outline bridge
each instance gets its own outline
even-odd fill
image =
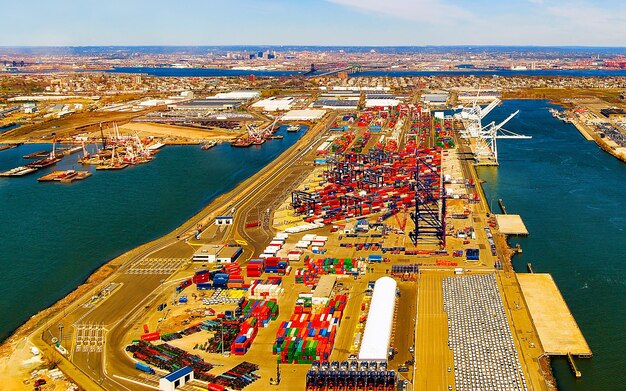
[[[324,70],[316,70],[322,73],[316,73],[310,72],[306,74],[311,77],[316,77],[335,76],[342,72],[346,72],[347,74],[351,74],[358,73],[370,70],[383,69],[391,67],[389,64],[369,64],[366,66],[359,64],[349,64],[351,65],[342,66],[337,68],[333,68]],[[312,64],[312,71],[314,68],[314,64]]]

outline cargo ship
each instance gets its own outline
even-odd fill
[[[31,167],[21,166],[2,172],[0,172],[0,177],[10,177],[23,176],[31,173],[37,171],[37,169]]]

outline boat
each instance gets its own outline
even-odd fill
[[[107,162],[96,166],[96,170],[120,170],[125,168],[129,166],[129,163],[125,162],[120,158],[119,153],[116,157],[116,149],[112,149],[111,159]]]
[[[32,159],[41,158],[49,155],[51,151],[45,150],[40,150],[42,151],[37,151],[23,156],[23,159]]]
[[[253,145],[262,145],[265,141],[265,139],[263,138],[259,138],[261,139],[257,139],[252,142]]]
[[[63,156],[69,156],[82,150],[84,148],[81,146],[75,146],[64,150],[62,153]]]
[[[154,152],[158,150],[164,146],[165,146],[165,144],[160,142],[156,142],[155,144],[149,145],[146,149],[152,152]]]
[[[20,166],[3,172],[0,172],[0,177],[8,177],[23,176],[31,173],[37,171],[37,168],[28,167],[24,166]]]
[[[0,146],[0,151],[16,148],[22,145],[24,143],[15,143],[13,144],[8,144]]]
[[[289,126],[288,125],[287,130],[289,132],[299,132],[301,130],[301,126],[297,124],[293,124]]]
[[[119,163],[110,163],[96,166],[96,170],[120,170],[125,168],[129,166],[129,164],[125,163],[121,163],[117,162]]]
[[[215,140],[213,140],[206,143],[201,146],[201,150],[206,150],[210,149],[218,144],[217,143]]]
[[[81,180],[93,175],[88,171],[65,170],[67,171],[55,171],[38,178],[38,181],[42,182],[51,181],[58,181],[62,183],[70,183],[77,180]]]
[[[283,136],[281,135],[274,135],[269,137],[271,139],[283,139]]]
[[[57,157],[51,153],[49,157],[42,159],[36,161],[32,163],[26,165],[26,167],[33,168],[38,168],[36,169],[48,167],[55,164],[61,160],[61,159]]]
[[[253,143],[252,141],[246,138],[239,138],[230,143],[232,147],[248,147],[252,145]]]

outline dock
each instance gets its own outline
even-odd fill
[[[594,141],[594,139],[591,135],[586,127],[587,126],[583,124],[577,120],[573,120],[572,123],[581,134],[587,141]]]
[[[545,353],[549,355],[567,356],[569,354],[576,356],[587,358],[592,356],[592,352],[551,275],[546,273],[524,274],[520,273],[517,277],[535,327]]]
[[[520,215],[512,214],[496,214],[495,216],[497,224],[501,233],[507,235],[528,236],[529,233]]]

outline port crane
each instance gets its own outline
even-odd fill
[[[265,138],[269,137],[273,134],[276,123],[277,123],[278,117],[276,117],[272,123],[264,128],[260,129],[257,128],[253,125],[247,125],[248,135],[248,139],[256,143],[262,143]]]
[[[462,120],[464,129],[460,130],[460,137],[464,139],[475,139],[474,157],[478,165],[498,165],[498,160],[497,139],[529,139],[533,137],[522,135],[503,128],[503,126],[519,113],[519,110],[511,114],[503,121],[498,124],[493,121],[485,126],[482,123],[483,118],[502,102],[500,99],[496,98],[490,102],[487,106],[481,107],[478,103],[478,99],[480,95],[480,90],[471,105],[463,107],[460,113],[456,116]]]

